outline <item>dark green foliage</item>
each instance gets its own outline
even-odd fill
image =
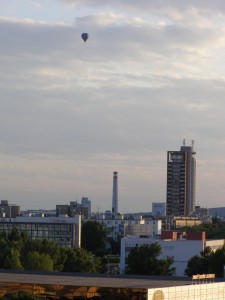
[[[120,253],[121,240],[121,236],[119,236],[118,235],[117,240],[111,239],[110,242],[110,254],[115,255],[119,255]]]
[[[59,246],[57,246],[54,242],[46,240],[38,240],[40,239],[35,240],[31,240],[25,239],[25,240],[21,246],[21,259],[22,263],[25,267],[26,270],[27,268],[27,262],[29,259],[30,253],[39,252],[37,253],[47,255],[50,257],[53,264],[53,270],[57,270],[60,271],[63,267],[61,264],[63,263],[61,255],[61,251]],[[37,270],[36,268],[35,266],[35,270]]]
[[[20,240],[20,236],[17,228],[13,228],[11,232],[10,234],[9,232],[8,239],[11,241],[15,241],[16,242]]]
[[[94,255],[102,257],[105,254],[106,244],[107,231],[106,230],[101,224],[96,221],[87,221],[82,225],[81,240],[81,246],[88,251],[93,253]]]
[[[216,277],[223,277],[224,268],[225,264],[225,245],[222,245],[224,246],[220,248],[215,251],[215,252],[211,251],[209,247],[206,248],[204,252],[201,252],[201,256],[196,255],[189,260],[185,272],[186,275],[190,276],[198,274],[202,274],[211,273],[216,275]]]
[[[225,246],[221,247],[223,248],[218,249],[210,255],[209,266],[208,274],[209,273],[213,273],[217,276],[215,277],[223,277],[223,273],[225,264]]]
[[[188,262],[185,271],[185,275],[189,276],[190,277],[193,275],[201,274],[205,274],[208,273],[210,260],[211,255],[213,255],[213,253],[210,247],[206,247],[203,252],[202,250],[199,257],[199,255],[197,255],[193,256]]]
[[[24,268],[27,270],[32,270],[49,272],[53,271],[53,261],[49,255],[44,253],[40,253],[36,251],[32,251],[34,252],[28,252],[26,261],[24,265]]]
[[[193,231],[198,232],[205,231],[206,233],[206,238],[209,239],[225,239],[225,227],[223,223],[216,221],[215,223],[211,224],[202,224],[190,227],[185,227],[179,228],[179,230],[184,231]]]
[[[18,292],[20,293],[12,293],[8,294],[3,297],[0,297],[0,300],[32,300],[41,299],[39,298],[34,296],[28,293],[22,292]]]
[[[149,245],[145,244],[139,247],[133,248],[128,256],[127,261],[128,266],[127,268],[127,272],[131,274],[148,275],[171,275],[174,273],[175,269],[171,267],[173,260],[172,258],[164,259],[158,259],[159,254],[160,256],[161,250],[161,246],[157,243],[153,243]]]
[[[68,272],[73,272],[92,273],[99,273],[101,270],[101,260],[98,258],[93,257],[92,253],[80,248],[72,250],[73,249],[66,249],[66,255],[67,257],[65,261],[63,271]]]
[[[3,263],[4,268],[9,269],[14,269],[23,270],[24,268],[21,263],[20,258],[20,252],[16,249],[12,247],[13,248],[10,248],[9,252],[5,258],[4,265]]]
[[[195,255],[189,260],[187,264],[187,268],[185,270],[185,275],[189,276],[190,278],[192,275],[203,274],[204,274],[208,272],[208,264],[205,263],[205,259],[204,258],[197,255]]]
[[[45,271],[49,272],[54,271],[80,272],[91,273],[96,273],[102,271],[101,261],[99,258],[95,258],[92,254],[84,249],[70,249],[58,246],[53,242],[46,240],[29,240],[25,232],[19,235],[17,229],[13,229],[9,235],[0,235],[0,268],[12,269]]]

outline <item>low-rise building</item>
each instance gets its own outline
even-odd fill
[[[122,274],[126,273],[126,260],[132,248],[139,247],[144,244],[148,244],[149,245],[156,242],[161,246],[162,252],[158,258],[161,259],[173,258],[174,260],[173,266],[176,270],[174,275],[179,276],[184,276],[184,272],[187,266],[188,260],[195,255],[200,255],[200,252],[205,250],[204,249],[209,246],[214,251],[224,245],[224,240],[205,240],[205,233],[185,233],[185,235],[175,234],[169,231],[166,233],[162,233],[162,239],[151,237],[128,236],[121,239],[120,269],[120,273]]]
[[[162,221],[160,220],[147,220],[142,218],[142,216],[137,217],[133,219],[124,219],[124,215],[119,215],[115,218],[110,218],[112,217],[107,218],[104,214],[99,217],[101,218],[94,220],[100,223],[107,229],[107,234],[108,232],[107,238],[110,239],[116,240],[120,237],[123,237],[127,235],[132,235],[153,236],[157,236],[161,234],[162,225]]]

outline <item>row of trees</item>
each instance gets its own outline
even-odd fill
[[[7,235],[3,232],[0,236],[0,268],[51,271],[73,272],[96,273],[105,273],[110,260],[104,256],[108,254],[115,254],[106,249],[106,241],[107,233],[105,228],[99,223],[95,221],[88,221],[82,225],[82,233],[81,248],[73,249],[58,246],[53,242],[46,240],[29,240],[27,234],[23,231],[20,235],[15,227],[11,233]],[[145,245],[132,249],[127,260],[127,273],[147,275],[171,275],[175,272],[172,267],[173,261],[171,258],[164,260],[158,258],[161,253],[161,247],[157,242],[150,245]],[[205,251],[191,258],[188,263],[185,271],[185,275],[190,276],[194,274],[207,273],[215,273],[217,277],[222,277],[225,263],[225,246],[213,252],[210,248],[206,248]],[[197,230],[201,229],[206,231],[207,236],[216,237],[225,236],[224,227],[217,223],[208,225],[201,225],[190,228],[187,230]],[[119,242],[113,241],[116,254],[119,254]]]
[[[8,236],[4,232],[0,236],[0,268],[26,270],[58,271],[67,272],[97,273],[102,271],[101,259],[92,255],[92,253],[82,248],[72,249],[58,246],[53,242],[46,240],[30,240],[24,231],[20,235],[15,227]]]
[[[104,257],[107,253],[106,244],[106,232],[102,225],[97,222],[86,222],[82,228],[82,248],[72,249],[58,246],[53,242],[46,240],[30,240],[24,231],[20,235],[15,227],[7,236],[4,232],[0,236],[0,268],[26,270],[34,270],[52,272],[50,271],[72,272],[95,273],[103,273],[107,271],[109,263],[109,257]],[[132,274],[159,275],[172,275],[174,270],[171,266],[174,260],[170,259],[165,260],[157,258],[161,252],[161,246],[157,243],[134,248],[130,253],[127,261],[128,265],[127,272]],[[114,264],[119,262],[118,260],[110,262]]]
[[[225,237],[225,227],[223,222],[220,222],[220,221],[217,217],[213,218],[213,222],[211,225],[210,223],[206,224],[201,224],[189,227],[182,227],[178,229],[180,230],[187,231],[191,231],[200,232],[205,231],[207,239],[224,239]]]
[[[51,271],[74,272],[97,273],[106,271],[108,260],[104,259],[105,255],[117,253],[119,258],[120,243],[116,241],[112,241],[112,250],[106,248],[107,231],[101,224],[95,221],[89,221],[82,224],[81,241],[81,248],[73,249],[58,246],[53,242],[47,240],[29,240],[25,231],[19,234],[17,229],[15,227],[10,234],[4,233],[0,234],[0,268],[34,270]],[[113,248],[115,252],[112,252]]]

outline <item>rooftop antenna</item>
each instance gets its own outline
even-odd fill
[[[192,148],[194,148],[194,140],[192,140]]]
[[[183,146],[185,146],[186,142],[184,138],[183,141]]]

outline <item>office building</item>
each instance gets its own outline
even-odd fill
[[[81,237],[81,217],[82,216],[78,215],[73,218],[65,217],[21,217],[21,216],[14,218],[0,218],[0,233],[4,232],[7,234],[9,234],[13,228],[17,228],[18,232],[20,233],[24,231],[27,233],[29,239],[33,240],[38,239],[46,239],[55,242],[57,245],[69,248],[75,248],[80,247]]]
[[[6,217],[11,218],[11,217],[13,218],[20,215],[20,206],[19,206],[15,204],[10,204],[9,205],[8,200],[1,200],[0,207],[0,213],[2,217]]]
[[[166,212],[167,216],[189,216],[194,212],[195,208],[195,201],[196,179],[196,160],[194,156],[196,154],[194,150],[194,144],[193,140],[191,146],[185,146],[185,139],[183,142],[183,146],[181,146],[180,151],[167,151],[167,193]]]
[[[86,205],[81,204],[76,201],[71,201],[69,205],[68,204],[64,204],[56,205],[56,216],[66,216],[73,217],[80,214],[83,219],[88,219],[90,207],[85,204]]]

